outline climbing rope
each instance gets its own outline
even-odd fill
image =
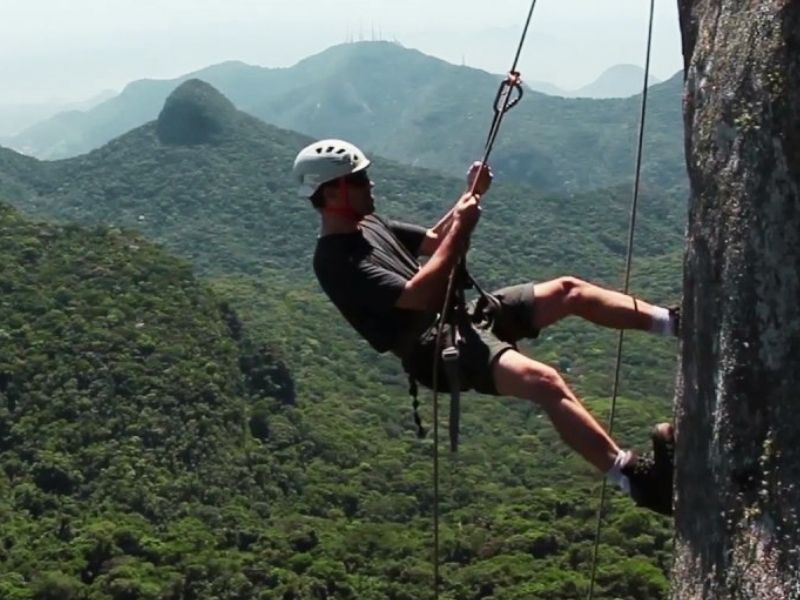
[[[438,385],[444,326],[453,297],[457,272],[463,266],[460,261],[450,272],[444,300],[437,324],[434,361],[432,377],[433,401],[433,473],[434,487],[433,510],[434,532],[434,576],[433,580],[434,599],[438,600],[440,579],[439,570],[439,437]],[[532,0],[509,75],[500,84],[494,102],[494,115],[491,123],[479,169],[478,174],[486,167],[503,119],[506,113],[521,100],[522,94],[520,75],[516,68],[523,48],[537,0]],[[469,193],[473,195],[480,176],[476,176],[472,181]],[[512,92],[517,93],[512,98]]]
[[[648,93],[648,85],[651,56],[652,38],[655,0],[651,0],[646,48],[645,67],[640,113],[633,194],[629,223],[623,293],[628,295],[632,265],[634,237],[639,196],[644,132]],[[602,520],[605,503],[607,485],[604,477],[601,487],[599,506],[598,506],[589,591],[587,600],[593,600],[596,578]],[[608,433],[612,436],[620,378],[624,336],[624,330],[620,330],[618,340],[615,364],[613,388],[609,417]]]

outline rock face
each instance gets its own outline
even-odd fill
[[[677,402],[676,540],[672,595],[676,599],[711,598],[773,600],[800,598],[800,380],[800,18],[800,2],[789,0],[679,0],[686,74],[684,103],[687,159],[691,188],[684,282],[683,355]]]
[[[237,121],[237,111],[234,105],[212,86],[198,79],[191,79],[178,86],[167,99],[157,121],[157,134],[161,142],[166,144],[183,145],[218,143],[232,137]]]

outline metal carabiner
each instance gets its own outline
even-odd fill
[[[521,99],[523,95],[523,89],[521,85],[521,81],[520,72],[516,71],[512,71],[508,75],[500,84],[495,100],[494,107],[495,115],[506,112],[515,106]],[[509,101],[508,98],[512,90],[516,91],[516,97]]]
[[[498,88],[494,103],[494,114],[485,145],[486,151],[484,162],[487,159],[499,130],[500,124],[505,113],[516,105],[522,99],[523,93],[519,71],[511,71],[506,78],[500,84]],[[510,95],[512,90],[516,92],[516,96],[512,100]]]

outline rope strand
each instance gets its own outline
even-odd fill
[[[649,17],[642,98],[640,112],[638,138],[635,167],[635,177],[629,223],[623,293],[628,295],[630,284],[636,220],[638,208],[643,147],[648,91],[649,72],[650,68],[654,11],[655,0],[651,0]],[[587,599],[592,600],[594,596],[598,559],[601,528],[606,496],[607,485],[605,477],[601,485],[600,499],[597,514],[589,593]],[[615,363],[614,378],[609,419],[608,434],[612,435],[613,431],[620,378],[624,337],[624,330],[620,330],[618,340]]]

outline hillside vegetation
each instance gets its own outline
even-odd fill
[[[294,403],[294,385],[285,367],[245,338],[235,314],[194,277],[190,265],[170,257],[141,238],[112,229],[85,230],[74,226],[59,227],[29,222],[0,203],[0,485],[0,513],[3,523],[0,557],[0,598],[103,598],[208,597],[214,588],[225,589],[240,572],[248,523],[261,523],[284,493],[278,483],[288,476],[260,438],[269,440],[266,422],[283,419]]]
[[[316,215],[292,191],[287,172],[295,153],[310,138],[267,125],[237,110],[208,84],[189,80],[167,99],[159,118],[87,155],[50,163],[0,151],[0,194],[29,215],[91,227],[38,225],[3,207],[0,274],[3,308],[0,330],[10,333],[0,371],[14,374],[0,390],[0,460],[8,463],[0,506],[9,525],[0,559],[0,592],[14,598],[431,598],[432,446],[414,437],[404,377],[394,359],[373,356],[322,297],[308,267],[316,233]],[[596,477],[562,445],[541,413],[529,404],[469,395],[465,400],[461,452],[446,460],[442,484],[443,587],[452,598],[585,598],[594,528]],[[472,270],[487,287],[568,272],[616,285],[621,268],[629,189],[614,189],[562,199],[509,184],[493,187],[470,257]],[[665,598],[670,544],[667,523],[614,492],[604,533],[597,599]],[[674,344],[640,334],[628,337],[617,435],[628,445],[644,445],[648,425],[669,415]],[[542,336],[531,349],[539,359],[561,367],[597,415],[606,415],[616,335],[569,321]],[[678,298],[682,200],[647,189],[641,214],[634,289],[663,301]],[[381,212],[430,223],[444,211],[464,186],[462,180],[376,158],[373,169]],[[155,240],[193,266],[170,257],[140,236]],[[430,425],[429,398],[422,415]]]
[[[139,238],[111,229],[81,230],[30,223],[3,206],[0,213],[3,307],[0,329],[5,340],[0,356],[0,466],[0,511],[4,524],[0,554],[0,596],[7,598],[430,598],[430,442],[415,442],[400,394],[383,390],[372,369],[333,369],[342,379],[314,380],[314,363],[323,360],[333,367],[351,351],[340,327],[324,337],[330,351],[304,353],[295,364],[303,377],[296,400],[284,368],[245,339],[237,318],[191,275],[189,268]],[[566,454],[534,413],[518,404],[493,407],[481,401],[464,419],[465,444],[443,479],[443,545],[446,585],[458,598],[500,597],[579,598],[585,588],[593,508],[584,502],[589,481],[560,458]],[[614,598],[654,598],[664,591],[668,533],[659,519],[616,496],[606,537],[600,584]],[[265,298],[255,309],[273,312],[260,326],[292,341],[294,351],[312,342],[311,320],[304,321],[252,281],[250,299]],[[313,297],[303,304],[307,317],[324,318],[328,306]],[[217,287],[242,292],[245,286],[228,282]]]

